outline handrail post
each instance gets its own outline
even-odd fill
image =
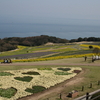
[[[100,85],[100,81],[98,81],[98,85]]]
[[[84,86],[82,86],[82,91],[84,91]]]
[[[60,92],[60,99],[62,99],[62,94]]]
[[[87,91],[86,96],[86,100],[89,100],[89,93]]]

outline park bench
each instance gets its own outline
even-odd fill
[[[67,97],[69,97],[73,98],[78,96],[79,94],[77,90],[74,90],[70,92],[69,93]]]

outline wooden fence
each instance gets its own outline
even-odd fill
[[[80,97],[72,100],[100,100],[100,99],[97,99],[97,98],[100,98],[100,95],[95,96],[94,98],[90,98],[93,97],[94,94],[96,94],[96,93],[100,93],[100,89],[97,90],[93,92],[89,93],[87,91],[86,95]],[[97,85],[97,86],[100,86],[100,81],[98,81],[88,84],[87,86],[83,86],[79,90],[77,90],[79,92],[81,91],[82,92],[82,91],[85,91],[87,88],[90,88],[90,89]],[[53,100],[63,100],[62,95],[63,95],[63,93],[60,93],[56,97],[49,97],[43,100],[52,100],[52,98],[53,98]],[[68,94],[66,93],[66,97],[67,97]],[[69,100],[66,98],[66,100]],[[54,99],[54,98],[56,98]],[[76,96],[77,97],[77,96]]]

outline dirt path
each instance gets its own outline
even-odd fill
[[[67,65],[65,66],[70,65],[74,66],[72,65],[77,66],[100,66],[100,64],[92,63],[87,63],[89,64],[85,63],[84,64],[82,63],[45,63],[31,62],[22,62],[18,63],[14,63],[8,64],[10,63],[6,64],[3,64],[5,63],[0,64],[0,66],[30,66],[34,65],[32,66],[39,65]]]

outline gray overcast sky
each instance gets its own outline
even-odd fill
[[[42,18],[44,22],[49,20],[52,21],[52,19],[66,19],[64,18],[71,19],[89,19],[100,20],[100,0],[0,0],[0,20],[3,22],[9,21],[28,22],[39,22]]]
[[[100,25],[100,0],[0,0],[0,21],[1,25],[3,23],[41,23],[60,24],[69,24],[74,25],[78,24],[91,25]],[[0,33],[0,35],[2,31],[3,32],[2,30]]]

